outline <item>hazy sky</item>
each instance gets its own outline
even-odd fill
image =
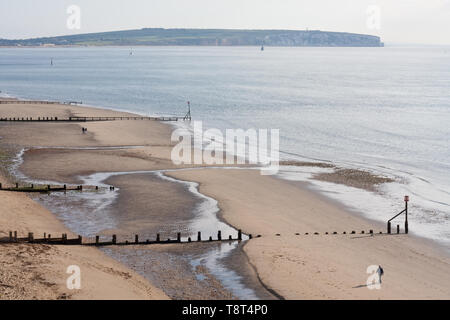
[[[330,31],[340,31],[380,35],[385,42],[419,43],[430,44],[450,44],[450,0],[0,0],[0,38],[11,39],[140,28],[145,27],[184,28],[232,28],[255,29],[316,29]],[[77,5],[81,10],[81,29],[70,30],[67,26],[68,13],[67,8],[71,5]],[[379,7],[380,19],[376,18]]]

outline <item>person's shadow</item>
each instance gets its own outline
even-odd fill
[[[368,285],[366,284],[362,285],[360,285],[352,287],[353,288],[359,288],[368,287]]]

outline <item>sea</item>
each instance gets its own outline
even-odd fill
[[[264,51],[257,47],[140,47],[0,48],[0,96],[57,101],[76,101],[86,105],[129,111],[145,115],[185,115],[189,100],[193,119],[203,121],[204,129],[280,129],[280,158],[287,160],[330,162],[342,168],[360,169],[392,178],[395,182],[383,185],[375,192],[313,179],[314,174],[332,169],[309,167],[281,167],[278,177],[282,179],[308,181],[310,187],[342,203],[357,214],[384,223],[404,208],[403,196],[409,195],[409,227],[411,233],[434,240],[450,250],[450,47],[388,46],[377,48],[352,48],[266,47]]]

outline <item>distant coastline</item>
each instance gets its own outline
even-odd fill
[[[178,29],[145,28],[141,29],[70,35],[61,36],[11,40],[0,39],[0,47],[21,47],[82,46],[137,46],[141,45],[154,46],[263,46],[304,47],[381,47],[385,45],[378,36],[341,32],[334,32],[315,30],[260,30],[204,29]]]

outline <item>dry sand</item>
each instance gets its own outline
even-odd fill
[[[174,177],[201,183],[200,191],[218,200],[223,219],[232,225],[254,235],[261,233],[262,237],[247,242],[244,247],[250,263],[263,283],[282,297],[290,299],[319,299],[323,298],[344,299],[434,299],[448,299],[450,295],[449,257],[433,245],[409,235],[390,236],[348,235],[323,235],[324,232],[360,230],[384,230],[384,226],[362,218],[342,206],[308,190],[304,184],[283,181],[273,177],[261,176],[257,170],[236,170],[203,169],[173,172],[169,174]],[[48,148],[26,152],[21,170],[31,177],[61,181],[77,181],[77,175],[101,171],[119,171],[148,170],[174,167],[169,158],[171,147],[169,126],[154,122],[138,121],[116,121],[81,124],[0,124],[1,146],[14,148],[37,146],[141,146],[133,149],[111,150],[60,150]],[[103,115],[106,111],[68,106],[58,106],[0,105],[0,116],[61,116],[74,114],[85,115]],[[367,277],[366,268],[372,264],[384,266],[385,274],[382,290],[370,290],[365,286]],[[24,211],[23,222],[31,221],[29,229],[38,230],[39,222],[29,219]],[[9,200],[13,208],[23,202],[16,199],[26,195],[9,195],[17,200]],[[99,255],[99,259],[107,264],[115,263]],[[130,181],[117,178],[117,183],[125,185]],[[81,134],[81,125],[88,128],[88,134]],[[49,250],[64,250],[63,247],[53,247]],[[317,230],[321,235],[310,235]],[[45,231],[50,230],[45,221]],[[155,182],[154,188],[159,188]]]

